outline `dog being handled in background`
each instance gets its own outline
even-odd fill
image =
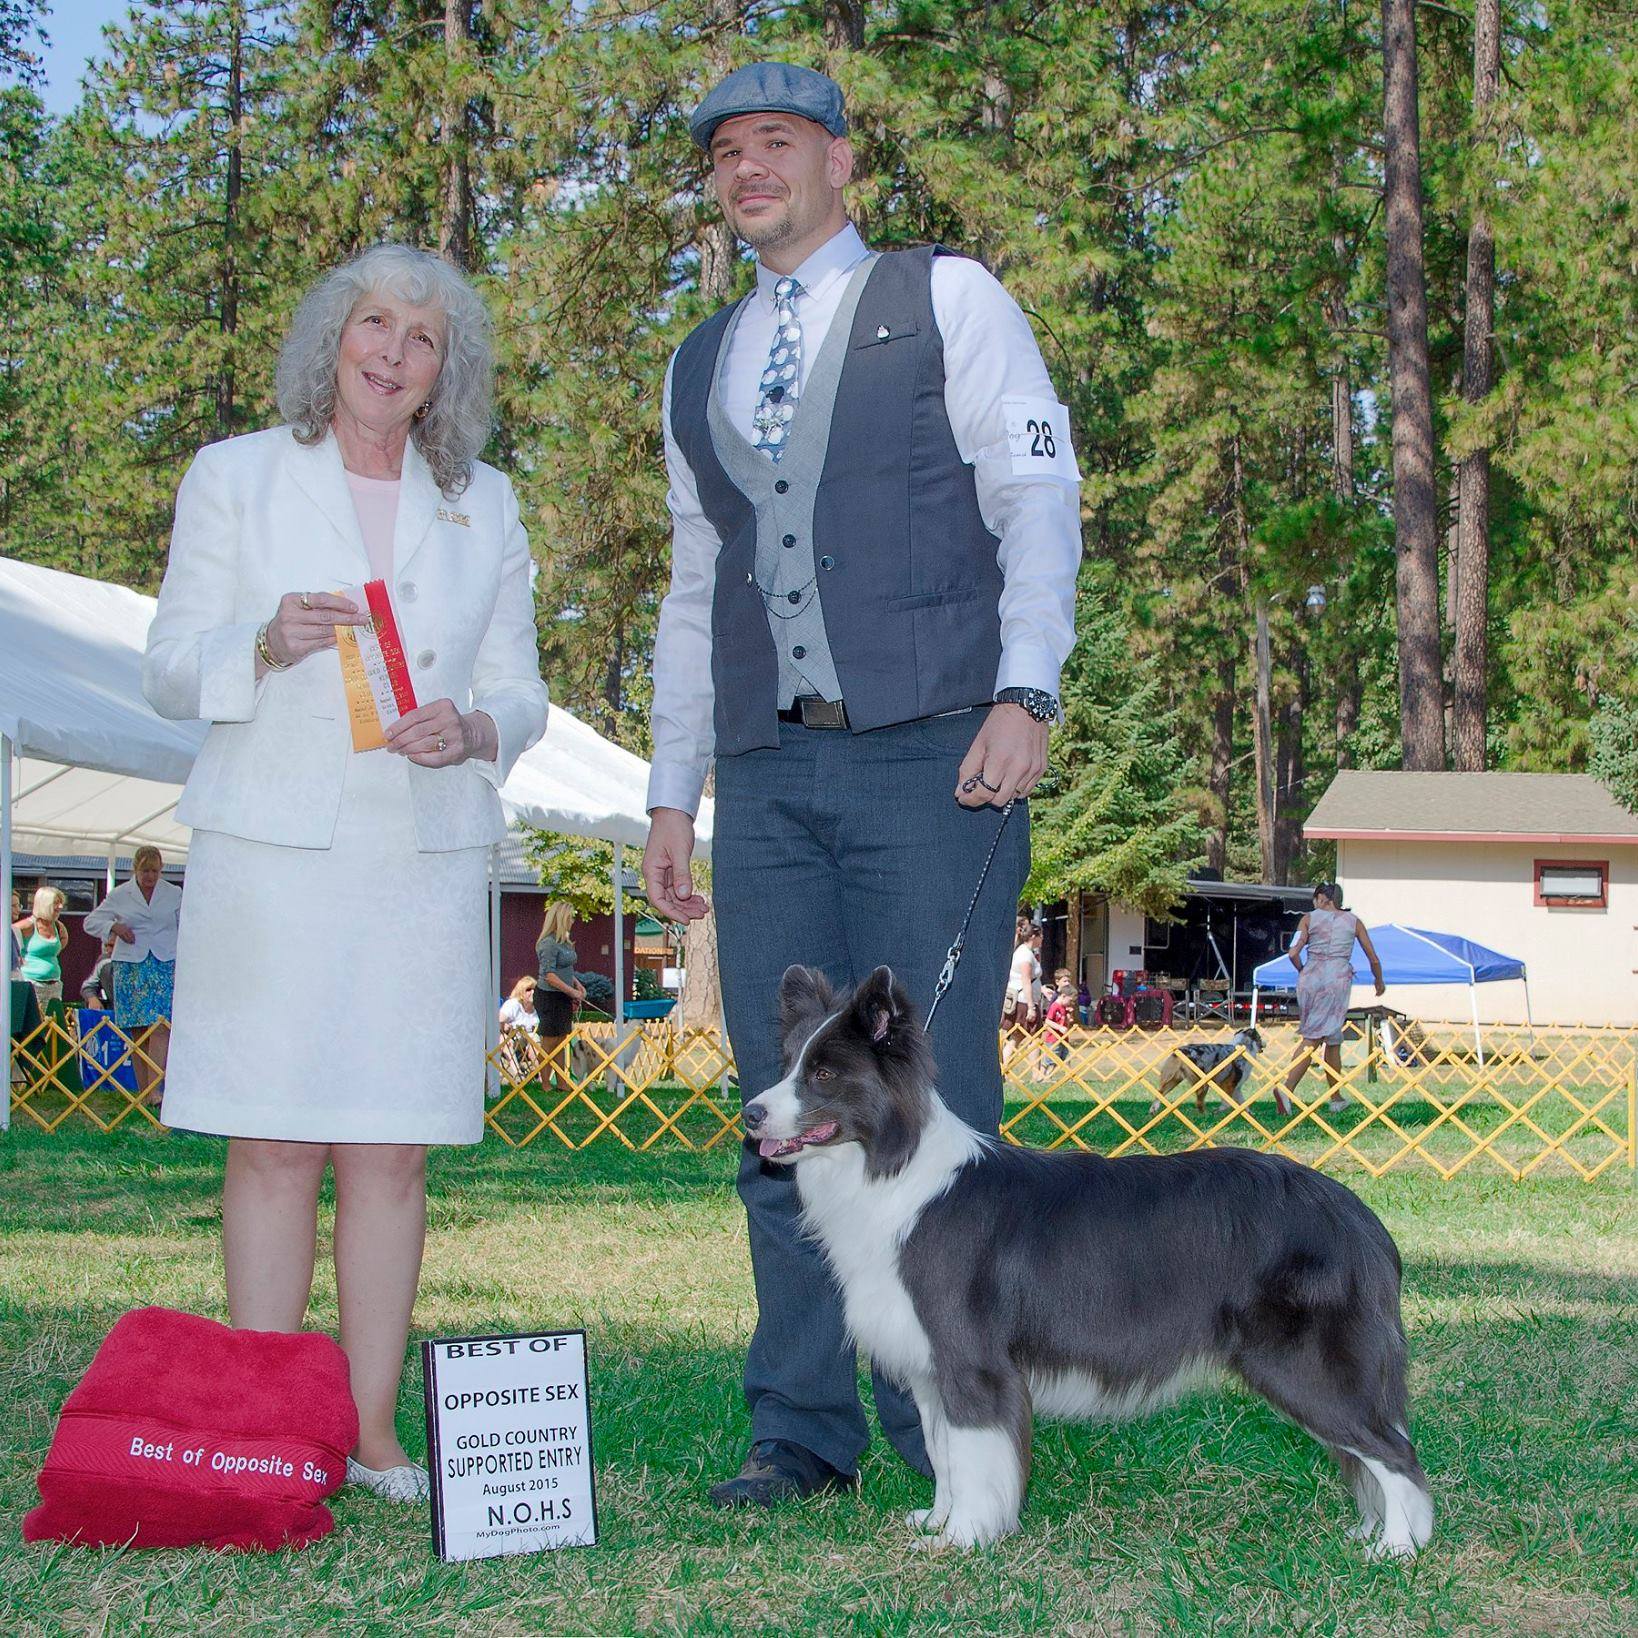
[[[935,1473],[934,1505],[909,1517],[929,1545],[979,1546],[1017,1530],[1028,1474],[1035,1413],[1093,1421],[1131,1415],[1164,1403],[1204,1377],[1230,1371],[1328,1448],[1351,1486],[1360,1512],[1356,1534],[1373,1556],[1412,1555],[1431,1538],[1434,1508],[1409,1435],[1398,1250],[1378,1218],[1341,1183],[1277,1155],[1230,1148],[1130,1158],[1024,1150],[982,1136],[956,1117],[938,1094],[925,1032],[890,970],[880,967],[852,993],[838,998],[818,971],[792,966],[780,984],[786,1075],[744,1106],[744,1128],[764,1161],[792,1164],[806,1229],[822,1248],[839,1286],[849,1329],[880,1370],[913,1392]]]
[[[1206,1094],[1209,1085],[1237,1106],[1247,1100],[1239,1096],[1239,1089],[1249,1074],[1251,1061],[1264,1050],[1263,1037],[1254,1026],[1235,1033],[1223,1041],[1195,1043],[1180,1046],[1165,1061],[1161,1080],[1148,1114],[1158,1113],[1169,1093],[1178,1083],[1192,1078],[1198,1113],[1204,1114]]]

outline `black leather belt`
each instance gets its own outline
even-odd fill
[[[793,702],[792,706],[777,712],[779,720],[818,730],[848,729],[849,724],[844,703],[840,701],[830,702],[815,696],[799,696]]]

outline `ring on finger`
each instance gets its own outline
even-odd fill
[[[309,594],[304,592],[299,595],[300,605],[304,611],[311,611],[313,606]]]
[[[441,733],[436,740],[436,748],[437,752],[442,753],[446,750],[446,739]]]

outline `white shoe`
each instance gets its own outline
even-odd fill
[[[427,1469],[418,1464],[408,1463],[385,1470],[373,1470],[349,1457],[347,1461],[346,1483],[366,1488],[376,1496],[392,1501],[410,1503],[426,1500],[430,1494],[430,1479]]]

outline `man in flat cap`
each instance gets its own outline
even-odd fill
[[[757,255],[755,290],[698,326],[675,353],[666,381],[662,420],[674,530],[672,579],[656,635],[647,889],[659,914],[692,920],[708,910],[692,883],[693,820],[711,759],[716,758],[714,878],[723,1003],[743,1091],[754,1097],[782,1074],[776,979],[792,963],[818,967],[839,987],[890,964],[923,1015],[1011,799],[1026,797],[1044,770],[1061,666],[1070,648],[1080,538],[1077,470],[1066,421],[1024,314],[982,266],[934,247],[873,253],[848,220],[843,197],[854,168],[841,89],[824,75],[791,64],[755,63],[727,77],[690,120],[728,225]],[[793,1169],[764,1161],[749,1141],[740,1168],[760,1314],[744,1373],[754,1441],[741,1473],[710,1492],[718,1505],[763,1504],[851,1486],[869,1437],[839,1299],[817,1249],[800,1235]],[[1003,1105],[997,1032],[1018,901],[1028,870],[1028,822],[1022,805],[1005,824],[932,1037],[943,1098],[976,1129],[994,1134]],[[913,1400],[878,1378],[874,1394],[885,1434],[913,1468],[930,1471]]]

